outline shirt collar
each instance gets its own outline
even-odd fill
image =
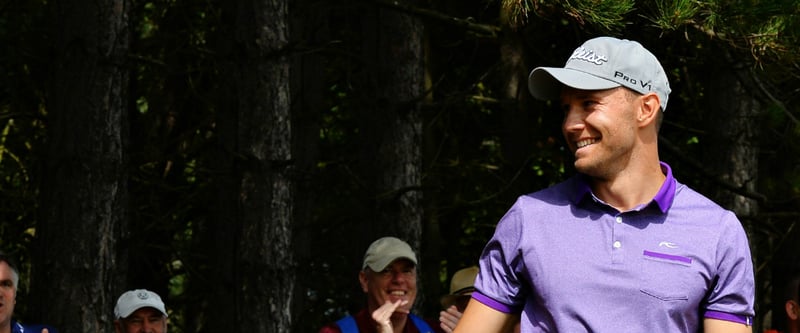
[[[671,170],[670,166],[664,162],[660,162],[661,169],[666,177],[658,192],[656,194],[650,203],[651,204],[656,204],[662,213],[666,213],[672,205],[674,199],[677,186]],[[577,179],[576,190],[574,200],[575,204],[579,202],[587,196],[592,194],[588,176],[579,173]]]

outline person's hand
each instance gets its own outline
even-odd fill
[[[383,305],[377,309],[372,313],[372,317],[378,324],[377,328],[379,333],[393,333],[393,328],[391,320],[392,315],[396,312],[401,312],[406,313],[408,312],[402,309],[398,310],[400,306],[406,305],[409,302],[406,300],[399,300],[393,303],[388,301]]]
[[[444,310],[440,312],[440,316],[439,318],[440,322],[440,326],[444,331],[448,333],[452,333],[459,321],[463,314],[457,309],[455,305],[451,305],[451,306]]]

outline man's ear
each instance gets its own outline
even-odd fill
[[[785,309],[787,317],[791,320],[795,321],[799,319],[800,319],[800,304],[794,300],[790,300],[785,302]]]
[[[364,270],[360,270],[362,271],[359,271],[359,281],[363,292],[366,293],[368,292],[368,282],[367,278],[366,273]]]
[[[651,123],[655,123],[657,120],[657,116],[660,111],[660,101],[658,96],[655,92],[651,92],[641,96],[641,102],[637,117],[638,121],[641,126],[645,126]]]

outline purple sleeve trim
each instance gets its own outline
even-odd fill
[[[743,315],[738,315],[724,312],[712,311],[707,311],[704,316],[705,318],[722,320],[744,324],[748,326],[752,326],[752,317]]]
[[[491,308],[500,312],[507,313],[515,313],[520,312],[514,308],[502,303],[498,302],[483,294],[478,291],[472,292],[472,298]]]

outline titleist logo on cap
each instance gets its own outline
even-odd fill
[[[582,46],[576,49],[570,57],[568,61],[573,59],[586,61],[594,64],[601,65],[608,61],[608,57],[604,55],[598,53],[593,50],[588,49]]]

